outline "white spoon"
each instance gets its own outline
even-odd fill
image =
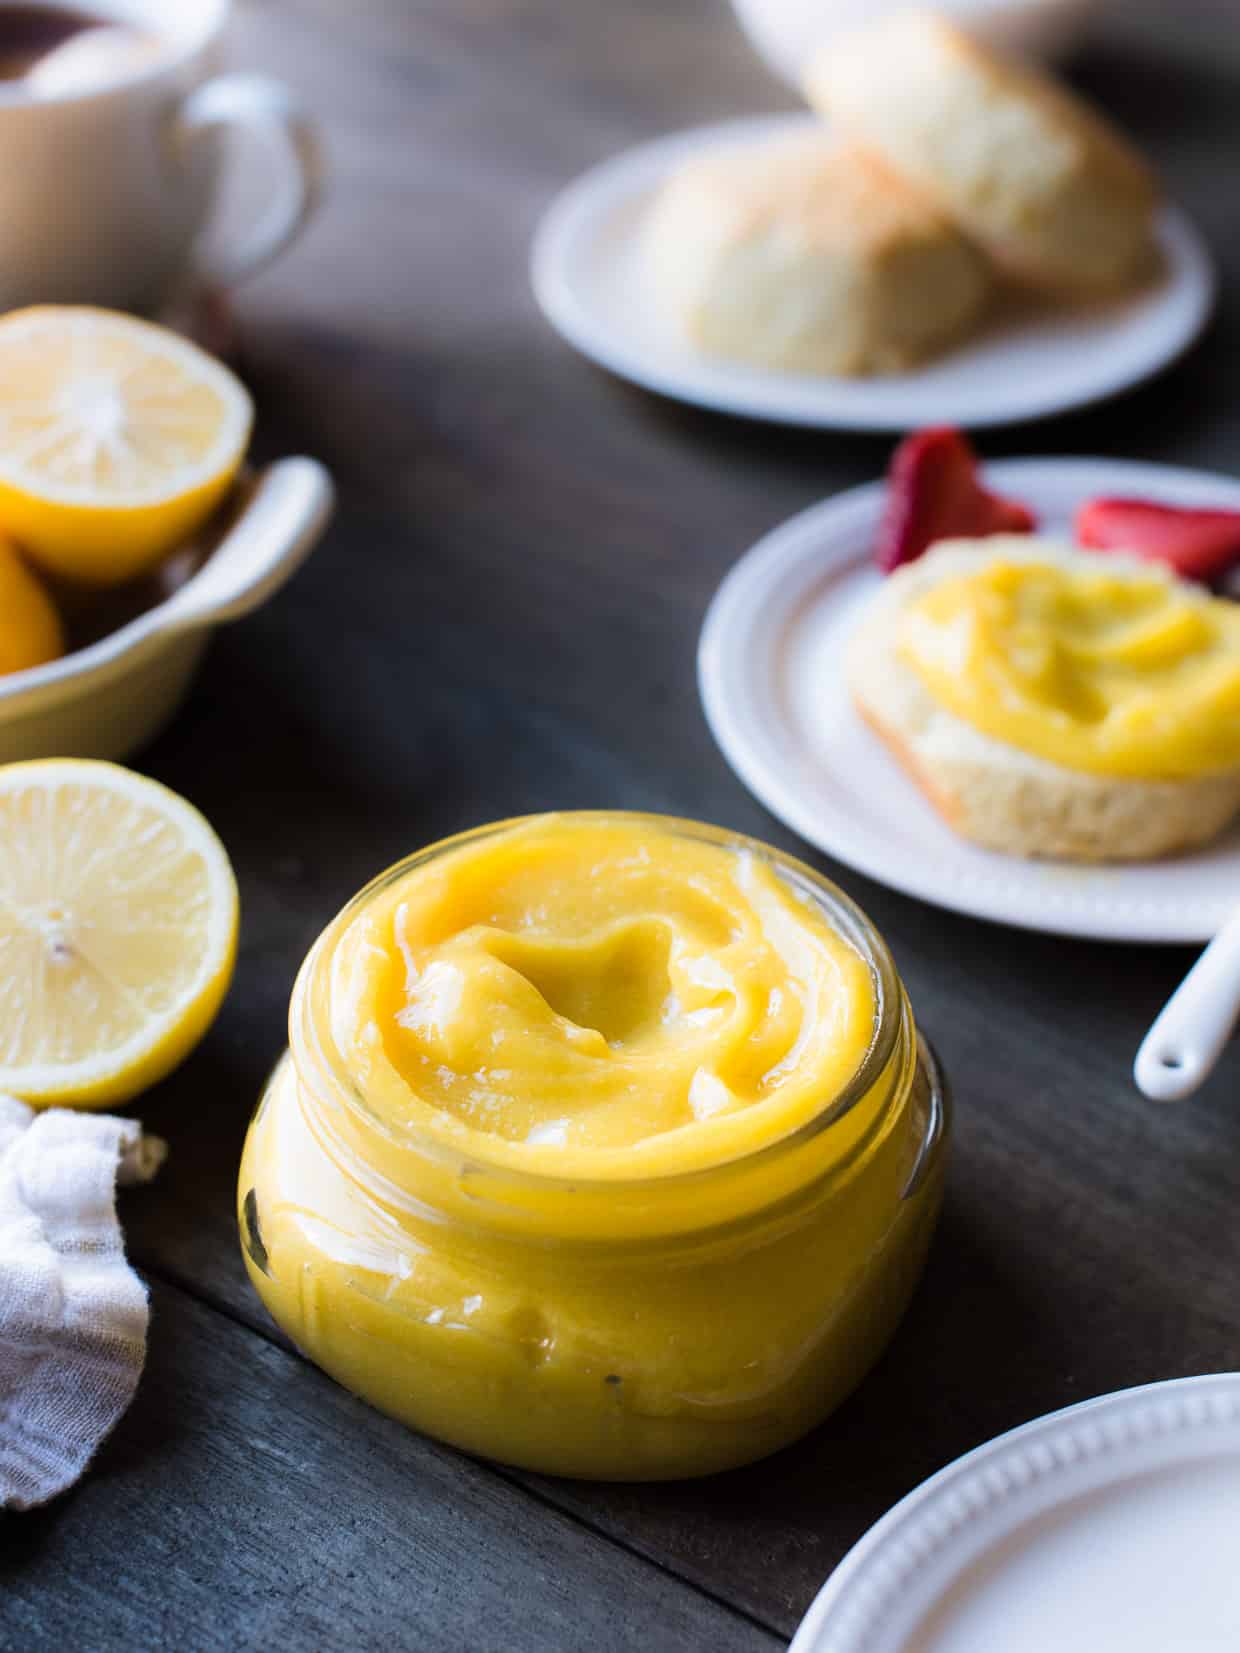
[[[1145,1096],[1156,1101],[1178,1101],[1195,1092],[1214,1069],[1240,1013],[1240,911],[1236,911],[1204,951],[1148,1031],[1134,1062],[1134,1081]]]

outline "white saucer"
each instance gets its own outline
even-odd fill
[[[1036,930],[1108,939],[1196,942],[1212,937],[1240,900],[1240,826],[1200,852],[1161,862],[1097,868],[1022,860],[974,848],[945,825],[858,716],[843,682],[840,653],[858,610],[882,579],[871,563],[871,547],[883,500],[883,484],[872,484],[837,496],[789,520],[746,554],[725,580],[706,615],[699,652],[699,680],[706,715],[716,739],[735,772],[771,811],[821,851],[892,887],[944,907]],[[1104,459],[1025,459],[986,466],[988,484],[1032,504],[1047,531],[1066,530],[1076,506],[1094,494],[1128,494],[1184,504],[1240,508],[1240,483],[1204,473]]]
[[[978,427],[1041,418],[1107,397],[1147,377],[1178,356],[1199,332],[1213,306],[1214,274],[1209,254],[1191,222],[1177,208],[1164,208],[1157,227],[1166,270],[1158,285],[1134,297],[1092,308],[1031,313],[997,322],[981,338],[910,374],[866,380],[777,375],[714,363],[685,345],[649,295],[635,250],[641,218],[670,167],[695,151],[728,140],[743,140],[807,126],[815,117],[798,114],[750,119],[701,128],[638,146],[591,170],[560,194],[541,221],[532,249],[531,274],[535,295],[549,321],[571,344],[604,367],[647,388],[704,407],[782,423],[861,430],[901,430],[943,422]]]
[[[1120,1653],[1232,1653],[1240,1646],[1240,1571],[1235,1564],[1240,1523],[1240,1372],[1165,1382],[1120,1392],[1052,1414],[998,1438],[952,1464],[896,1505],[849,1553],[815,1601],[791,1644],[790,1653]]]

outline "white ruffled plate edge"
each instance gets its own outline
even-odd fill
[[[955,1461],[896,1504],[849,1552],[814,1601],[791,1643],[789,1653],[898,1653],[893,1619],[910,1613],[910,1599],[931,1572],[937,1577],[929,1601],[941,1601],[966,1569],[1048,1511],[1103,1488],[1208,1455],[1240,1454],[1240,1371],[1171,1380],[1115,1392],[1045,1416],[998,1437]],[[914,1610],[923,1623],[931,1603],[924,1602]]]

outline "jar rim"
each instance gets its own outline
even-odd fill
[[[399,1146],[415,1145],[420,1153],[480,1173],[501,1184],[530,1191],[605,1191],[623,1197],[692,1186],[729,1170],[754,1168],[803,1146],[844,1119],[870,1093],[888,1069],[909,1029],[908,1005],[887,943],[865,912],[838,885],[803,860],[748,834],[688,818],[654,812],[618,810],[545,811],[489,822],[436,841],[390,865],[359,890],[327,924],[307,954],[294,985],[289,1018],[290,1043],[297,1068],[299,1051],[311,1054],[352,1109],[363,1113],[366,1125]],[[547,1173],[497,1162],[475,1151],[448,1144],[421,1130],[399,1144],[387,1120],[375,1113],[340,1054],[299,1024],[298,1011],[320,969],[330,960],[330,946],[376,897],[415,869],[478,842],[542,822],[654,825],[661,831],[734,851],[755,853],[796,891],[812,898],[869,967],[875,989],[876,1011],[874,1031],[864,1056],[847,1083],[799,1126],[758,1146],[705,1166],[635,1177]]]

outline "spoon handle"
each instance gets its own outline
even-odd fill
[[[1142,1093],[1154,1101],[1179,1101],[1196,1091],[1215,1067],[1240,1012],[1240,912],[1235,913],[1207,947],[1154,1022],[1141,1045],[1134,1064],[1134,1079]]]

